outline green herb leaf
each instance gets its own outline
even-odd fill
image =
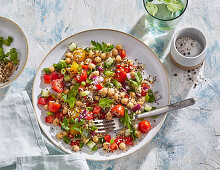
[[[119,89],[120,89],[122,85],[120,84],[122,83],[118,82],[115,78],[113,81],[113,84]]]
[[[8,39],[3,40],[3,41],[6,46],[10,46],[13,41],[13,38],[9,36]]]
[[[140,72],[137,72],[135,75],[136,80],[139,85],[141,84],[142,80],[143,80],[142,75]]]
[[[155,100],[155,98],[152,90],[150,89],[149,88],[147,95],[145,96],[145,100],[150,103],[154,102]]]
[[[50,72],[49,68],[44,68],[44,72],[47,74],[51,73]]]
[[[72,109],[74,107],[75,103],[77,100],[75,97],[73,97],[68,99],[65,101],[69,103],[69,107]]]
[[[115,142],[112,138],[110,141],[110,144],[113,144]]]
[[[109,107],[114,103],[114,101],[107,98],[102,98],[99,102],[99,104],[102,108]]]
[[[70,143],[70,139],[66,136],[64,136],[63,141],[67,144],[69,144]]]
[[[5,55],[3,48],[0,47],[0,55],[1,57]]]
[[[107,46],[107,44],[103,42],[102,43],[101,45],[100,43],[93,41],[91,41],[91,45],[92,44],[94,48],[93,49],[94,51],[99,50],[97,51],[107,52],[111,51],[114,47],[113,45]]]
[[[0,37],[0,47],[2,47],[3,43],[3,37]]]
[[[98,129],[98,127],[94,126],[89,127],[89,129],[93,131],[94,131]]]
[[[85,144],[81,141],[80,140],[79,147],[80,148],[82,148],[84,145]]]
[[[146,5],[147,10],[151,15],[155,16],[156,15],[158,11],[158,7],[154,4],[151,2],[147,2]]]

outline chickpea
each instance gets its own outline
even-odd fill
[[[66,108],[63,109],[63,114],[67,114],[68,113],[68,109]]]
[[[107,56],[106,53],[102,53],[100,56],[102,59],[106,59]]]
[[[136,129],[135,134],[137,138],[141,138],[142,135],[140,131],[138,129],[137,131]]]
[[[112,52],[108,52],[107,54],[107,58],[112,57]]]
[[[112,112],[108,112],[106,115],[106,119],[108,120],[112,120],[113,118],[112,114],[110,113]]]
[[[136,73],[133,71],[131,72],[130,73],[131,77],[135,77]]]
[[[117,101],[119,97],[119,94],[117,93],[115,93],[113,97],[114,100]]]
[[[108,89],[107,88],[103,88],[100,90],[101,96],[105,97],[103,96],[106,96],[107,92],[108,94]]]
[[[57,97],[59,100],[62,96],[62,94],[61,93],[57,93]]]
[[[66,55],[67,58],[72,58],[72,56],[73,56],[71,52],[67,52]]]
[[[127,98],[123,98],[121,101],[121,103],[126,105],[128,103],[128,99]]]
[[[118,50],[114,48],[112,51],[112,55],[114,56],[118,55]]]
[[[95,67],[96,66],[92,63],[91,62],[88,66],[89,69],[94,69]]]
[[[44,109],[47,110],[48,110],[48,105],[44,105]]]
[[[121,56],[119,55],[117,55],[115,61],[118,63],[122,62],[121,61]]]
[[[100,51],[96,50],[98,51],[95,51],[95,56],[100,56]]]
[[[97,63],[100,63],[102,61],[101,57],[98,57],[98,56],[93,60]]]
[[[93,78],[95,76],[99,76],[99,71],[96,71],[92,72]]]
[[[129,93],[131,97],[135,97],[135,93],[133,92],[129,92]]]
[[[137,102],[137,104],[143,105],[145,103],[143,102]]]
[[[73,151],[79,151],[79,149],[80,149],[78,145],[73,145]]]
[[[62,139],[63,137],[62,131],[61,133],[57,133],[56,136],[58,139]]]
[[[108,149],[110,145],[110,143],[106,142],[103,144],[103,150],[108,150]]]
[[[114,94],[114,90],[115,89],[111,88],[109,89],[108,90],[108,96],[113,96]]]
[[[131,104],[132,103],[135,103],[135,99],[131,98],[133,99],[130,99]]]
[[[145,97],[143,96],[138,100],[141,102],[145,102]]]
[[[60,121],[58,121],[60,120],[56,118],[53,120],[53,124],[56,126],[59,126]]]
[[[68,65],[69,64],[71,63],[71,59],[70,58],[66,58],[65,61]]]
[[[70,90],[66,88],[66,90],[65,88],[63,93],[67,95],[68,94]]]
[[[63,136],[67,136],[67,132],[65,131],[62,132]]]
[[[76,106],[80,107],[82,104],[82,102],[78,100],[77,102],[76,100]]]
[[[124,98],[126,94],[125,92],[121,92],[120,95],[121,98]]]
[[[92,58],[94,53],[93,52],[91,49],[89,52],[89,58]]]
[[[126,106],[130,108],[133,108],[134,107],[133,103],[129,102]]]
[[[121,50],[122,49],[122,45],[121,44],[117,44],[116,47],[117,50]]]
[[[88,57],[85,61],[85,64],[90,64],[92,60],[89,58]]]
[[[123,150],[126,149],[126,146],[124,142],[122,142],[121,144],[120,142],[119,148]]]
[[[97,142],[98,144],[99,138],[98,136],[94,136],[93,139],[93,140],[96,144]]]
[[[99,100],[101,98],[99,96],[95,96],[94,98],[95,100]]]
[[[128,60],[127,62],[129,65],[133,65],[133,64],[132,60]]]
[[[55,70],[53,66],[49,67],[49,70],[51,73],[55,71],[53,70]]]
[[[72,68],[66,68],[66,71],[69,73],[71,69]]]

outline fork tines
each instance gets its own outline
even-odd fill
[[[114,120],[97,120],[93,121],[94,125],[98,128],[98,132],[97,130],[96,133],[103,133],[108,132],[114,129],[115,128],[114,125],[115,125]]]

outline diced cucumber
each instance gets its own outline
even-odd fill
[[[144,108],[145,111],[149,111],[153,108],[152,107],[146,104]]]
[[[86,96],[91,92],[89,91],[84,91],[80,93],[82,97]]]
[[[92,148],[97,144],[95,142],[91,141],[90,140],[87,144],[87,145],[90,149],[94,149]]]
[[[71,81],[71,79],[70,75],[66,75],[65,77],[64,75],[64,81],[67,82]]]
[[[75,50],[77,46],[76,45],[74,42],[70,44],[72,45],[69,46],[69,50],[71,51]]]
[[[113,64],[114,60],[113,58],[109,57],[104,64],[104,66],[108,68],[109,67]]]
[[[50,95],[50,93],[48,89],[45,89],[41,91],[42,97],[49,97]]]
[[[115,79],[114,78],[113,83],[119,90],[121,87],[121,83],[119,82]]]
[[[114,75],[114,72],[110,71],[104,71],[104,73],[105,75],[110,77]]]

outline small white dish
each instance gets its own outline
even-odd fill
[[[12,48],[16,48],[16,49],[18,53],[18,59],[20,60],[18,66],[17,71],[16,69],[10,77],[8,81],[4,83],[0,83],[0,88],[8,86],[11,83],[21,74],[27,62],[28,58],[29,49],[28,48],[28,43],[25,35],[22,29],[14,22],[6,18],[0,17],[0,37],[4,37],[5,38],[9,36],[10,36],[13,38],[13,42],[10,47],[4,47],[4,50],[7,51]]]
[[[158,101],[158,105],[155,103],[154,105],[159,108],[168,104],[169,104],[170,93],[168,77],[166,72],[163,66],[158,58],[154,52],[145,44],[136,38],[130,35],[123,32],[118,31],[109,29],[93,29],[80,32],[65,39],[55,46],[47,55],[39,67],[33,84],[32,99],[35,112],[38,122],[41,128],[46,135],[51,141],[55,145],[64,151],[68,153],[81,155],[89,160],[100,161],[116,159],[130,154],[136,151],[142,147],[146,144],[157,134],[161,127],[165,119],[166,114],[162,114],[155,119],[151,118],[146,119],[151,123],[152,127],[151,131],[145,135],[143,135],[142,140],[136,145],[132,147],[126,152],[119,150],[113,153],[104,153],[102,148],[95,152],[91,152],[91,150],[86,147],[82,147],[82,151],[75,153],[71,148],[71,147],[60,140],[57,139],[55,135],[57,131],[57,127],[53,126],[52,130],[51,126],[45,123],[45,117],[46,113],[44,109],[37,104],[39,96],[41,90],[49,86],[42,83],[42,71],[45,67],[49,67],[54,63],[58,63],[66,51],[68,46],[74,41],[79,47],[85,47],[90,46],[92,40],[100,42],[105,42],[115,44],[121,43],[126,51],[127,55],[134,61],[136,58],[140,62],[146,65],[145,72],[145,76],[150,75],[157,77],[157,81],[154,85],[153,90],[158,91],[163,98]],[[113,131],[109,135],[115,135]]]
[[[193,27],[190,27],[182,29],[176,33],[173,39],[171,46],[171,59],[174,63],[176,65],[180,68],[185,70],[189,70],[197,68],[202,64],[205,58],[207,49],[207,41],[206,37],[203,32]],[[190,37],[191,39],[196,41],[201,45],[202,49],[200,53],[198,55],[194,56],[185,56],[178,51],[176,47],[176,41],[182,37]]]

